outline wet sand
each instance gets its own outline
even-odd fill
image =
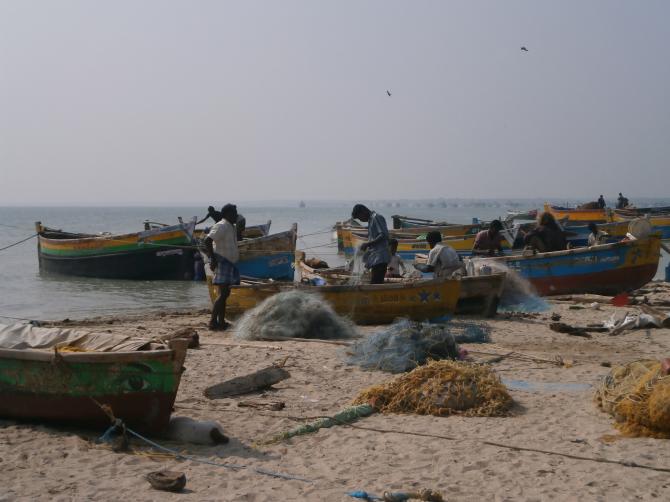
[[[342,346],[315,342],[236,342],[231,334],[207,331],[207,312],[167,312],[64,323],[94,331],[130,332],[142,337],[151,337],[189,326],[198,330],[202,347],[189,351],[175,407],[175,415],[221,422],[231,442],[221,446],[193,446],[158,440],[162,444],[213,462],[243,464],[249,468],[237,470],[188,461],[111,451],[92,442],[101,432],[0,420],[0,468],[3,488],[0,500],[36,499],[63,500],[354,500],[344,493],[361,489],[380,496],[384,491],[407,491],[429,488],[441,491],[448,500],[657,500],[667,497],[670,481],[669,473],[491,445],[496,443],[584,457],[615,460],[670,469],[666,440],[619,437],[611,417],[595,408],[592,391],[609,369],[603,365],[670,356],[670,329],[634,330],[615,336],[594,332],[591,340],[550,331],[551,313],[560,314],[562,322],[574,325],[602,322],[616,312],[635,311],[635,307],[581,304],[552,301],[549,312],[528,316],[504,316],[484,321],[492,327],[492,343],[467,345],[473,359],[481,361],[514,351],[532,356],[537,360],[506,357],[491,365],[504,380],[524,382],[509,390],[516,403],[509,418],[436,417],[408,415],[374,415],[356,422],[356,427],[334,427],[266,447],[254,444],[297,425],[301,418],[331,415],[346,407],[362,388],[392,378],[388,373],[362,371],[341,362]],[[290,377],[268,392],[212,401],[202,395],[206,387],[232,377],[246,374],[285,358]],[[161,469],[184,471],[188,479],[186,493],[174,494],[152,490],[143,475]],[[290,480],[259,474],[254,468],[294,475],[310,481]],[[670,288],[650,295],[650,299],[670,300]],[[282,401],[287,407],[274,412],[263,405]],[[240,402],[254,402],[258,407],[239,407]],[[384,328],[361,328],[363,335]],[[406,434],[407,432],[453,438],[449,439]],[[557,356],[569,364],[555,364]],[[142,452],[149,449],[132,441]]]

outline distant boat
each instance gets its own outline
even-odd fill
[[[306,206],[305,202],[301,200],[299,204],[299,208],[305,208]]]

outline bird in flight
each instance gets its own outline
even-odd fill
[[[389,90],[386,90],[387,95],[390,97],[392,95]]]
[[[528,49],[524,46],[523,45],[520,49],[521,51],[525,51],[528,52]]]

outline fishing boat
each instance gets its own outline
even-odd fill
[[[636,289],[650,282],[657,272],[660,255],[661,238],[657,233],[644,238],[569,250],[495,258],[472,258],[475,264],[489,260],[502,264],[515,271],[530,282],[540,295],[580,294],[585,293],[612,295]]]
[[[246,227],[241,236],[245,239],[263,237],[268,235],[271,225],[272,221],[268,220],[265,224],[254,225]],[[209,229],[197,229],[194,231],[194,235],[196,238],[201,240],[205,238]]]
[[[234,318],[253,308],[269,297],[283,291],[297,290],[319,295],[323,300],[330,304],[337,313],[350,319],[357,324],[388,324],[399,318],[408,318],[419,321],[444,319],[454,313],[460,292],[460,280],[426,280],[422,279],[397,283],[354,285],[326,285],[318,286],[296,283],[263,282],[255,283],[248,282],[232,287],[226,306],[227,317]],[[216,300],[217,290],[211,284],[211,276],[207,277],[211,301]]]
[[[656,215],[651,215],[647,214],[642,217],[650,223],[652,231],[660,233],[662,240],[670,240],[670,215],[664,215],[660,214]],[[635,217],[625,216],[617,210],[615,211],[614,220],[625,226],[635,219],[639,219],[639,216]]]
[[[426,253],[430,252],[430,246],[423,235],[414,237],[409,235],[396,234],[395,238],[398,242],[397,254],[404,260],[413,261],[417,254]],[[461,256],[471,256],[476,238],[476,235],[462,235],[460,236],[443,236],[442,243],[450,246]],[[355,254],[355,250],[359,249],[362,244],[367,241],[367,234],[351,232],[351,248],[345,248],[345,256],[351,259]],[[504,250],[509,250],[516,236],[517,228],[509,230],[503,230],[501,233],[507,238],[502,241],[502,246]],[[347,254],[347,249],[351,250]]]
[[[583,224],[588,222],[601,223],[609,222],[613,221],[612,210],[608,208],[585,209],[556,206],[545,203],[544,206],[544,211],[553,215],[555,219],[565,221],[569,224],[576,222]]]
[[[247,239],[238,242],[240,258],[237,265],[241,275],[253,278],[283,280],[293,280],[294,274],[295,251],[297,236],[297,224],[293,224],[290,230],[253,239]]]
[[[481,315],[487,317],[494,317],[503,291],[506,273],[494,273],[489,275],[473,276],[467,276],[460,278],[461,286],[455,313],[459,315]],[[299,260],[298,265],[302,281],[312,282],[318,284],[352,284],[352,273],[344,267],[326,268],[314,268],[310,266],[303,260]],[[409,279],[403,278],[386,278],[384,282],[393,283],[400,283]]]
[[[125,234],[88,234],[67,232],[46,227],[39,222],[35,224],[38,237],[38,259],[41,272],[90,277],[121,279],[191,279],[193,274],[193,234],[196,218],[192,218],[191,222],[146,229],[140,232]]]
[[[38,328],[27,325],[0,326],[0,417],[45,422],[55,422],[104,430],[112,422],[101,406],[107,406],[115,417],[122,419],[127,426],[144,433],[160,434],[167,428],[181,377],[188,342],[184,340],[172,340],[169,345],[161,344],[154,350],[148,340],[134,340],[129,337],[107,334],[89,334],[68,330]]]

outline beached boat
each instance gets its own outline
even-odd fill
[[[528,280],[541,295],[555,295],[577,293],[587,293],[611,295],[636,289],[650,282],[657,272],[660,255],[660,235],[654,234],[646,238],[596,246],[554,252],[495,258],[472,258],[474,264],[489,260],[502,264],[515,271]]]
[[[348,317],[357,324],[388,324],[399,318],[408,318],[419,321],[444,319],[454,313],[460,292],[460,280],[422,280],[397,283],[388,283],[376,285],[328,285],[316,286],[297,283],[249,283],[232,287],[227,301],[226,312],[227,317],[234,318],[253,308],[269,297],[282,291],[298,290],[318,295],[331,305],[338,314]],[[211,301],[215,300],[218,291],[211,284],[211,275],[207,278]]]
[[[502,273],[495,273],[490,275],[468,276],[460,278],[461,286],[455,313],[459,315],[480,315],[488,317],[495,316],[502,293],[506,275]],[[351,272],[342,267],[316,269],[308,265],[301,259],[298,263],[300,274],[302,281],[331,284],[348,284],[352,282],[352,276]],[[384,282],[393,283],[399,283],[409,280],[404,278],[387,278]]]
[[[191,279],[193,274],[193,234],[196,218],[189,222],[149,229],[140,232],[125,234],[104,234],[100,235],[66,232],[46,227],[37,221],[36,228],[38,236],[38,258],[41,272],[54,273],[78,276],[123,279]]]
[[[48,421],[94,428],[101,432],[112,423],[100,405],[107,405],[114,415],[132,428],[145,433],[161,434],[167,427],[180,381],[188,342],[184,340],[175,340],[152,351],[148,340],[139,341],[110,334],[85,334],[70,330],[36,328],[28,325],[0,326],[0,417],[43,422]]]
[[[417,254],[426,253],[430,252],[430,247],[425,238],[417,237],[404,236],[402,237],[394,237],[398,242],[397,254],[404,260],[413,261]],[[452,247],[460,256],[471,256],[476,236],[476,235],[451,236],[443,237],[442,242]],[[351,232],[351,250],[348,254],[345,247],[345,256],[349,257],[353,257],[356,249],[359,249],[361,244],[367,241],[367,233],[363,233]],[[508,250],[511,246],[507,240],[503,240],[502,246],[504,250]],[[514,241],[513,236],[516,230],[510,231],[510,241]]]
[[[582,224],[590,222],[601,223],[609,222],[613,221],[612,210],[609,208],[587,209],[571,208],[556,206],[545,203],[544,206],[544,211],[550,213],[558,220],[565,220],[569,224],[573,222],[578,222]]]
[[[237,265],[242,276],[262,279],[293,280],[294,274],[295,251],[297,236],[297,224],[293,224],[290,230],[254,239],[247,239],[238,242],[240,257]]]

